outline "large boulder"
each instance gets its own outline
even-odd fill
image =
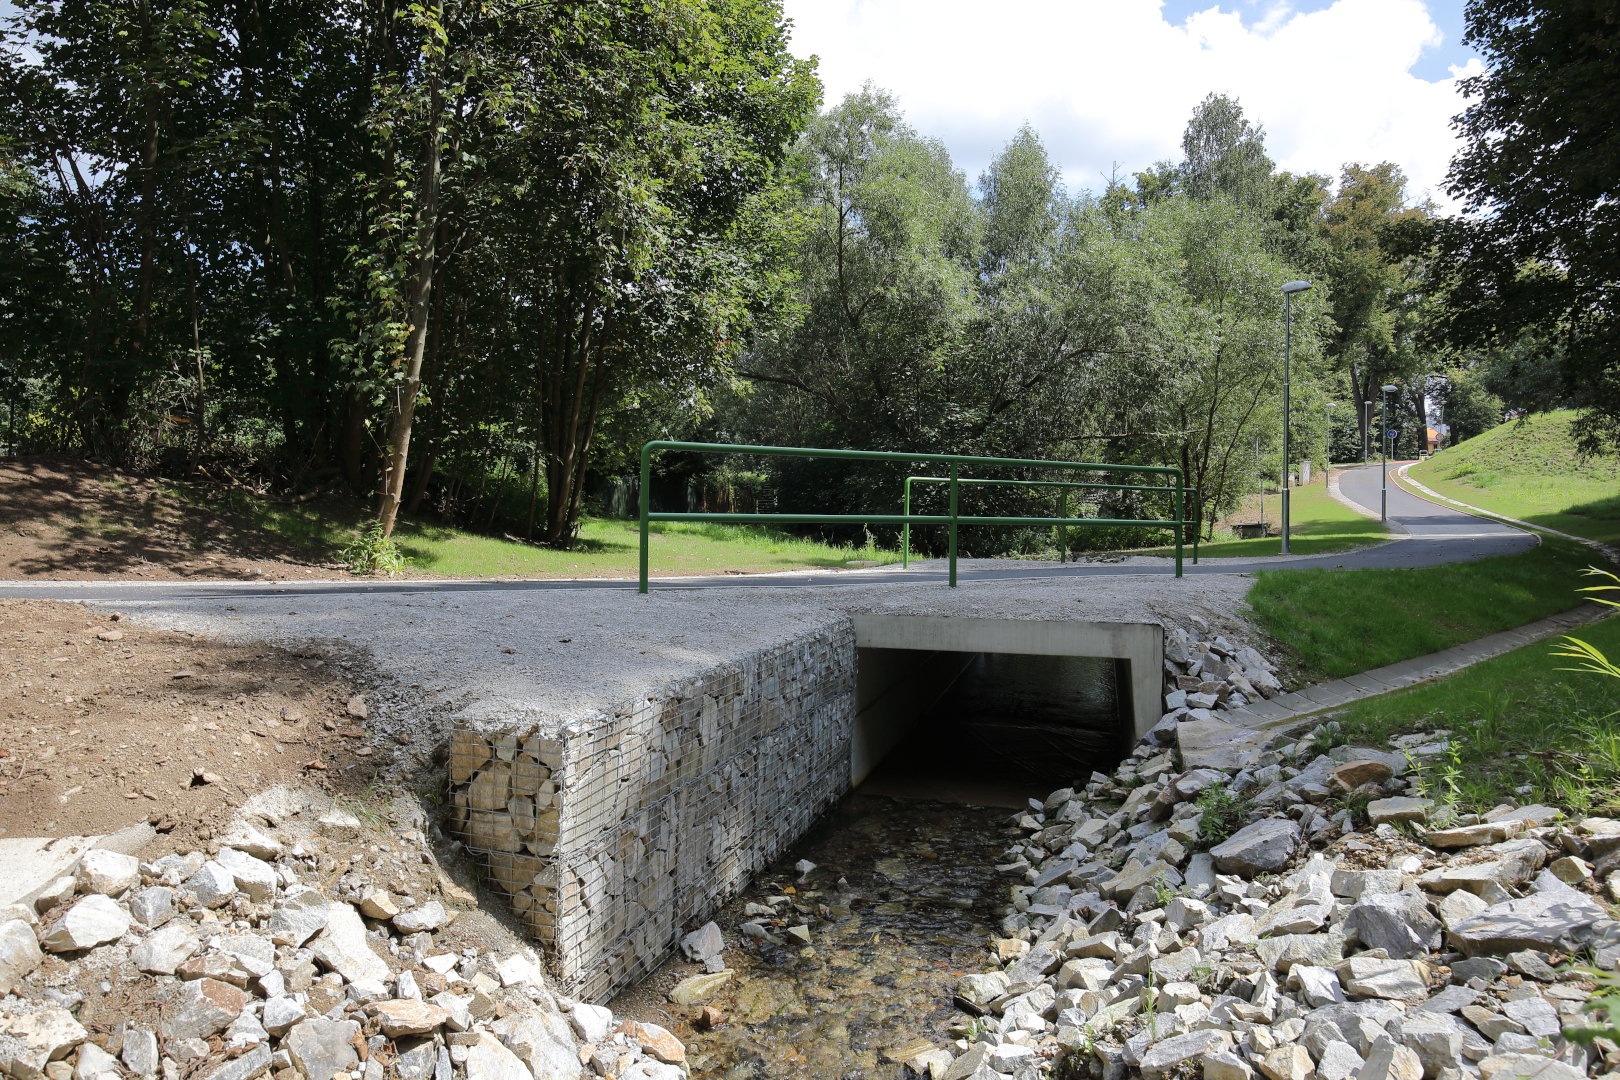
[[[1248,877],[1281,869],[1291,860],[1301,841],[1301,831],[1297,823],[1285,818],[1267,818],[1245,827],[1210,851],[1218,872]]]
[[[1440,944],[1442,926],[1429,911],[1423,897],[1415,890],[1364,896],[1352,907],[1342,924],[1346,935],[1358,938],[1366,949],[1385,949],[1390,957],[1400,959],[1422,955]]]
[[[1545,872],[1535,882],[1536,891],[1529,896],[1496,904],[1471,917],[1464,918],[1450,927],[1446,935],[1453,946],[1468,956],[1499,955],[1533,949],[1542,952],[1574,952],[1591,939],[1595,922],[1608,918],[1602,906]]]

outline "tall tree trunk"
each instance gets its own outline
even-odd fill
[[[567,334],[554,356],[558,361],[551,379],[544,426],[548,493],[546,535],[548,545],[566,550],[572,543],[572,522],[577,504],[576,487],[580,482],[587,456],[590,426],[594,423],[594,415],[587,416],[587,399],[598,402],[601,388],[602,368],[601,353],[606,343],[592,336],[597,301],[593,294],[582,306],[577,322],[577,344],[574,334]],[[596,388],[587,396],[587,383],[593,367],[593,356],[598,380]]]
[[[385,466],[384,487],[379,512],[384,537],[391,535],[401,502],[414,411],[421,384],[421,374],[427,338],[434,269],[440,175],[440,138],[437,121],[442,103],[436,80],[429,88],[430,115],[425,149],[426,156],[418,204],[417,236],[418,252],[411,292],[411,324],[405,347],[405,378],[397,393],[389,437],[388,460]]]

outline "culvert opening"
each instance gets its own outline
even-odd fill
[[[1029,797],[1043,798],[1053,789],[1085,779],[1092,771],[1111,771],[1125,753],[1121,734],[1128,719],[1121,715],[1121,661],[1110,658],[993,653],[949,654],[957,673],[859,783],[861,793],[1021,807]]]
[[[1157,720],[1157,687],[1162,660],[1162,630],[1158,625],[900,616],[857,618],[856,718],[851,751],[851,782],[861,793],[1018,807],[1026,800],[1113,768],[1140,735]]]

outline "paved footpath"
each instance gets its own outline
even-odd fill
[[[1522,552],[1539,543],[1533,533],[1432,503],[1396,487],[1393,481],[1388,488],[1389,516],[1397,536],[1389,542],[1323,555],[1204,559],[1195,567],[1189,546],[1183,572],[1189,574],[1244,574],[1267,568],[1384,568],[1435,565]],[[0,582],[0,595],[100,601],[347,594],[359,595],[556,590],[635,589],[634,580],[601,578],[597,579],[469,579],[313,582]],[[653,589],[727,589],[883,585],[943,583],[949,575],[945,560],[914,560],[909,570],[887,567],[861,570],[653,579]],[[987,559],[959,561],[959,581],[990,581],[1035,578],[1153,576],[1174,574],[1173,559],[1135,557],[1119,562],[1058,563]],[[1338,484],[1343,495],[1375,513],[1379,506],[1379,465],[1344,469]]]

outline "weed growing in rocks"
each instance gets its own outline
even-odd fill
[[[1197,846],[1199,850],[1207,850],[1225,841],[1241,826],[1249,808],[1248,802],[1237,795],[1224,783],[1215,783],[1204,789],[1195,803],[1201,809]]]

